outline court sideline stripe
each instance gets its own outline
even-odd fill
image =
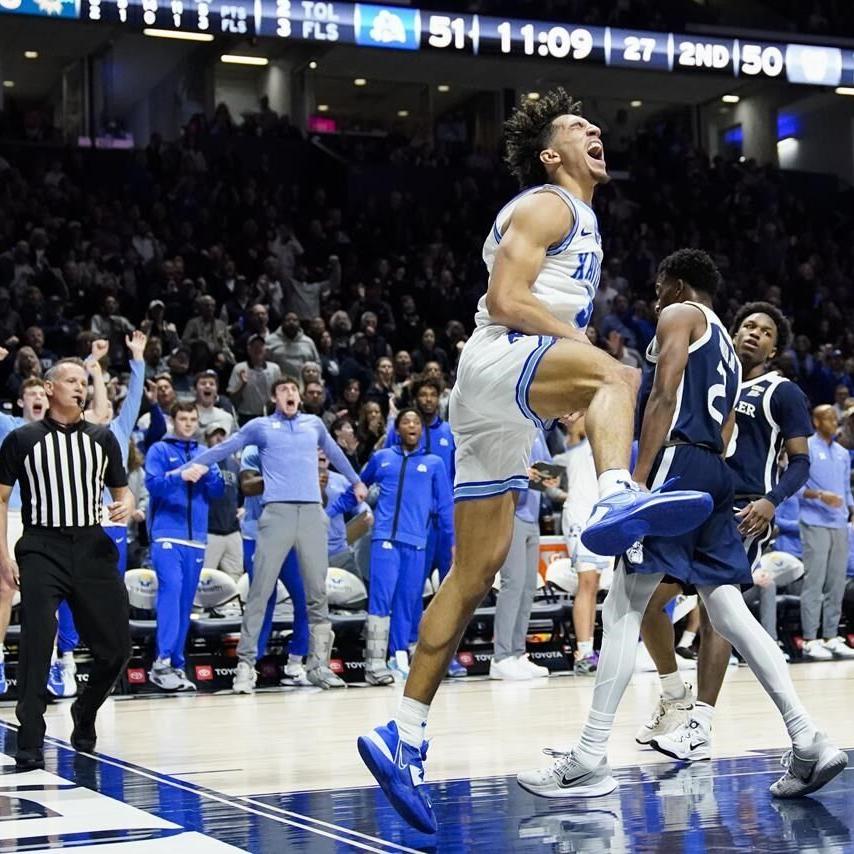
[[[387,854],[388,850],[419,854],[417,850],[408,848],[379,838],[369,836],[339,825],[322,822],[336,830],[337,834],[282,816],[276,815],[273,808],[258,809],[248,806],[192,783],[184,782],[120,759],[102,754],[84,754],[98,762],[120,768],[138,775],[209,799],[268,819],[329,838],[375,854]],[[63,749],[75,752],[68,742],[49,736],[45,736],[45,741]],[[386,847],[376,848],[358,841],[350,836],[362,837]],[[0,720],[0,725],[11,731],[18,730],[8,722]],[[188,831],[194,828],[183,828]]]

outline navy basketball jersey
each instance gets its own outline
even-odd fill
[[[700,338],[690,345],[688,358],[678,390],[675,412],[665,443],[684,443],[702,446],[722,455],[723,449],[721,430],[735,405],[741,378],[741,367],[729,334],[713,311],[698,303],[686,302],[704,313],[706,320],[706,330]],[[655,338],[647,351],[647,358],[655,364],[658,358]]]
[[[787,439],[812,436],[813,430],[807,397],[798,386],[776,372],[771,372],[741,384],[736,408],[736,424],[727,452],[727,462],[733,472],[736,496],[764,496],[777,485],[779,474],[777,460],[782,446]]]

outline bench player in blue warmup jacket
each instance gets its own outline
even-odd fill
[[[656,284],[659,324],[647,357],[657,365],[653,387],[644,415],[638,458],[633,477],[654,488],[676,474],[684,487],[708,492],[716,504],[710,517],[691,532],[670,539],[649,536],[632,546],[618,565],[603,611],[604,636],[590,713],[579,740],[569,753],[554,752],[557,758],[548,768],[522,773],[516,778],[523,788],[543,797],[603,796],[617,788],[606,759],[607,745],[617,707],[633,673],[636,643],[642,616],[654,591],[665,577],[696,587],[714,629],[736,647],[781,713],[794,747],[786,756],[786,773],[770,787],[773,797],[792,798],[817,790],[845,768],[848,757],[819,732],[796,694],[782,651],[751,614],[737,585],[753,583],[750,567],[733,510],[733,475],[723,458],[734,428],[742,369],[731,338],[711,308],[721,277],[707,253],[684,248],[661,261]],[[742,515],[742,524],[755,525],[758,511]]]
[[[813,430],[807,397],[799,387],[768,366],[772,358],[787,347],[791,336],[788,322],[777,308],[767,303],[749,303],[740,310],[733,323],[733,344],[743,372],[735,409],[735,424],[726,459],[734,480],[734,508],[751,572],[756,571],[764,548],[771,536],[776,507],[799,491],[808,478],[810,464],[807,441]],[[697,701],[692,712],[682,711],[694,700],[678,674],[672,625],[662,607],[681,591],[678,584],[661,584],[653,596],[643,619],[642,637],[660,673],[663,694],[655,713],[636,739],[673,758],[695,761],[711,758],[711,721],[731,653],[731,644],[711,629],[705,610],[701,608],[701,640],[698,667],[699,680]],[[777,461],[784,446],[789,463],[781,477]]]
[[[145,462],[146,486],[150,495],[148,526],[152,563],[158,579],[156,644],[157,658],[149,674],[152,683],[167,691],[195,690],[195,685],[187,678],[184,667],[184,652],[193,604],[203,563],[208,525],[209,499],[221,496],[224,491],[224,482],[219,468],[214,466],[207,470],[196,468],[179,469],[184,464],[190,462],[203,451],[194,438],[198,430],[198,411],[194,402],[174,404],[172,411],[174,432],[148,449]]]
[[[453,531],[451,490],[443,462],[438,456],[426,453],[421,444],[423,424],[419,410],[405,407],[395,418],[395,427],[401,443],[374,453],[362,471],[362,481],[369,486],[375,483],[380,487],[372,536],[371,569],[367,625],[366,680],[373,685],[391,684],[395,677],[386,665],[386,652],[408,651],[414,594],[421,598],[423,587],[424,552],[431,515],[439,520],[440,567],[450,567]]]

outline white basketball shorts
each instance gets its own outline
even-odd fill
[[[524,335],[496,325],[479,327],[465,345],[459,361],[456,383],[450,396],[449,419],[456,443],[454,501],[491,497],[513,490],[527,490],[531,450],[537,429],[546,429],[550,426],[532,410],[529,400],[530,388],[541,360],[557,339],[553,337]]]

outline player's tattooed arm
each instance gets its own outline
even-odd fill
[[[574,326],[559,319],[530,291],[541,270],[548,248],[561,241],[573,226],[573,215],[565,203],[553,192],[534,193],[519,202],[502,237],[490,278],[487,294],[487,306],[494,321],[516,331],[531,335],[546,335],[573,339],[589,345],[586,334]]]
[[[661,312],[656,333],[658,357],[652,391],[645,410],[639,443],[638,457],[633,474],[633,479],[640,484],[645,484],[650,474],[656,458],[667,436],[677,404],[677,393],[687,362],[692,335],[699,331],[699,324],[705,324],[705,318],[694,308],[679,303],[668,306]]]

